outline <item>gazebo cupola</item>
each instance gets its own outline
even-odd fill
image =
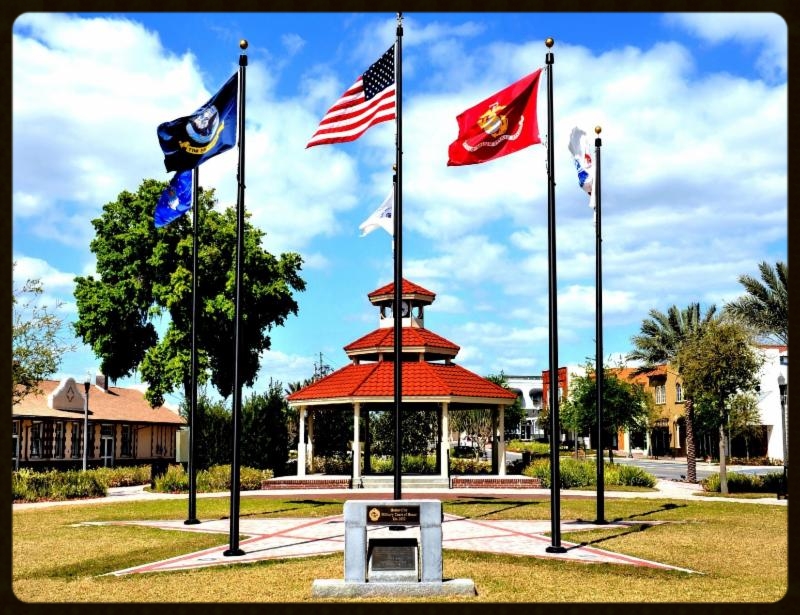
[[[435,299],[434,293],[418,285],[403,279],[402,283],[401,304],[402,327],[424,327],[424,307],[431,304]],[[379,328],[393,327],[394,321],[393,317],[394,283],[390,283],[370,293],[368,297],[372,304],[379,307]]]
[[[444,361],[449,364],[459,351],[459,347],[452,342],[424,328],[424,307],[431,304],[435,298],[435,294],[407,280],[403,280],[401,299],[402,316],[401,321],[402,342],[401,353],[403,361]],[[394,284],[391,283],[370,293],[368,297],[372,304],[379,307],[379,327],[343,348],[354,363],[390,361],[394,359],[394,320],[392,310],[394,299]]]

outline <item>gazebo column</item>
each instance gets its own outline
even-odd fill
[[[300,406],[299,410],[298,431],[299,429],[298,438],[297,463],[297,476],[306,476],[306,457],[305,434],[306,406]]]
[[[313,472],[313,450],[314,428],[314,416],[313,412],[308,412],[308,434],[307,453],[309,468],[312,474]]]
[[[448,402],[442,402],[440,438],[440,457],[441,461],[440,466],[440,473],[443,478],[447,478],[449,471],[449,460],[448,456],[449,446],[449,406]]]
[[[500,405],[498,408],[499,419],[498,420],[497,444],[498,454],[498,473],[501,477],[506,475],[506,461],[504,435],[504,406]]]
[[[352,469],[354,484],[355,487],[355,480],[360,477],[360,462],[361,450],[359,436],[360,410],[360,402],[354,402],[353,425],[352,457],[353,461],[353,471]]]
[[[497,433],[498,419],[498,411],[496,408],[491,410],[491,440],[490,440],[492,449],[491,458],[491,473],[495,475],[499,475],[499,454]]]

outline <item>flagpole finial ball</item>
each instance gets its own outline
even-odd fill
[[[248,47],[248,41],[245,39],[241,39],[239,45],[242,50],[246,50]]]
[[[550,37],[549,37],[545,40],[545,44],[548,48],[552,48],[552,47],[554,44],[554,39]]]
[[[600,134],[602,130],[601,125],[600,127],[599,125],[595,127],[595,132],[598,136]]]

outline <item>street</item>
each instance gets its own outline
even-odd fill
[[[681,481],[685,479],[687,463],[685,458],[663,458],[657,459],[631,458],[615,455],[614,463],[632,465],[643,469],[657,478],[665,480]],[[753,466],[733,465],[729,464],[726,471],[747,474],[756,474],[760,475],[783,471],[783,466]],[[696,467],[696,473],[698,481],[708,476],[719,472],[719,465],[697,460]],[[520,459],[522,454],[506,451],[506,457],[508,462]],[[487,449],[487,454],[491,459],[491,448],[490,445]],[[594,461],[595,457],[589,455],[588,460]],[[609,459],[605,456],[606,465]]]

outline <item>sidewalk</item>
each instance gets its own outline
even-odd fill
[[[666,499],[682,499],[787,506],[787,499],[778,499],[776,495],[767,494],[762,498],[744,498],[703,496],[701,485],[659,479],[653,492],[635,492],[604,490],[605,499],[624,498]],[[93,504],[140,500],[169,499],[188,500],[188,493],[170,494],[147,491],[145,485],[139,486],[110,488],[107,497],[75,500],[13,504],[13,510],[17,511],[56,506]],[[481,488],[455,489],[418,489],[404,489],[403,496],[428,497],[443,499],[451,499],[467,497],[550,497],[550,489],[503,489]],[[348,497],[354,499],[382,497],[388,499],[393,497],[391,490],[379,489],[315,489],[311,490],[293,489],[262,490],[240,491],[240,497],[295,497],[300,495]],[[594,490],[562,490],[559,497],[597,497]],[[196,498],[229,497],[230,492],[198,493]]]

